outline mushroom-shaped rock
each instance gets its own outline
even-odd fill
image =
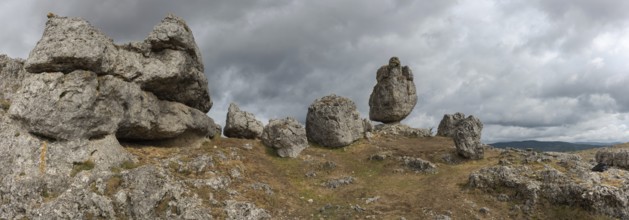
[[[453,138],[455,143],[456,151],[459,155],[469,159],[480,159],[484,158],[484,149],[480,140],[482,131],[483,125],[479,119],[473,116],[466,117],[468,118],[460,120],[456,127],[456,130]]]
[[[450,137],[454,137],[458,123],[466,117],[463,113],[456,113],[451,115],[449,114],[445,114],[438,127],[438,129],[437,136]]]
[[[265,127],[261,139],[264,145],[277,149],[277,152],[280,157],[290,157],[294,158],[298,156],[302,150],[308,147],[308,143],[306,135],[306,129],[293,118],[288,117],[284,119],[272,119]]]
[[[262,133],[264,128],[261,122],[255,119],[255,116],[251,113],[245,111],[241,111],[235,103],[231,103],[228,109],[224,131],[224,135],[228,137],[235,138],[255,139],[260,137]]]
[[[401,67],[398,57],[392,57],[387,65],[380,67],[377,72],[377,83],[374,87],[369,100],[369,116],[371,120],[386,123],[394,123],[399,122],[409,115],[417,103],[416,87],[413,81],[413,75],[411,69],[407,66]]]
[[[364,133],[364,125],[359,113],[356,109],[354,102],[347,98],[334,95],[330,95],[314,101],[308,109],[306,121],[306,129],[308,140],[326,147],[331,147],[333,148],[346,146],[361,138]]]

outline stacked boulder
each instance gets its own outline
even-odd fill
[[[411,69],[407,66],[401,66],[400,61],[397,57],[391,57],[388,65],[380,67],[377,72],[377,83],[374,87],[369,100],[369,116],[371,120],[386,123],[398,123],[409,115],[417,103],[418,99]]]
[[[23,79],[21,91],[15,96],[9,112],[12,118],[19,122],[32,133],[56,140],[87,139],[113,135],[120,139],[143,140],[155,140],[173,138],[185,133],[194,133],[199,135],[212,137],[218,134],[218,127],[211,118],[206,116],[212,105],[209,94],[199,51],[190,30],[183,20],[170,14],[158,25],[144,42],[136,42],[121,46],[115,45],[111,39],[82,19],[53,16],[49,18],[42,38],[33,50],[24,64],[24,68],[29,74]]]
[[[484,149],[481,141],[481,136],[483,125],[479,119],[470,115],[467,119],[463,113],[456,113],[453,115],[445,115],[440,123],[438,133],[441,136],[452,137],[455,143],[457,153],[462,156],[469,159],[480,159],[484,158]]]
[[[301,152],[303,150],[308,147],[308,143],[306,133],[306,128],[293,118],[288,117],[284,119],[271,119],[264,129],[261,139],[263,144],[269,147],[275,148],[277,150],[277,154],[281,157],[287,157],[296,158]]]
[[[226,124],[223,132],[226,137],[236,138],[253,139],[260,138],[264,128],[261,122],[255,119],[255,117],[252,113],[241,111],[237,105],[232,102],[229,107],[226,119]]]
[[[306,121],[306,131],[308,140],[326,147],[336,148],[346,146],[363,137],[365,130],[365,125],[363,120],[361,119],[360,114],[356,109],[354,102],[347,98],[332,94],[316,100],[309,106]]]

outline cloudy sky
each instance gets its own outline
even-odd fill
[[[0,52],[15,57],[26,58],[42,34],[48,11],[59,15],[82,17],[120,43],[142,40],[166,14],[173,13],[185,19],[191,28],[202,52],[214,105],[209,115],[223,125],[228,104],[233,101],[254,114],[265,123],[271,118],[292,116],[304,122],[308,105],[317,98],[333,93],[351,98],[365,118],[368,114],[368,99],[375,82],[375,74],[378,67],[387,63],[389,57],[396,56],[413,70],[420,99],[412,114],[402,122],[413,127],[436,127],[444,114],[458,112],[475,115],[484,122],[483,141],[489,143],[508,140],[615,141],[629,142],[629,12],[629,1],[601,0],[476,0],[472,1],[352,0],[316,0],[200,1],[147,0],[137,1],[102,0],[98,1],[70,0],[40,1],[10,0],[0,2]]]

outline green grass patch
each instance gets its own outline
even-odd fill
[[[95,163],[91,160],[87,159],[89,160],[87,160],[83,162],[77,162],[73,163],[73,168],[70,175],[72,177],[77,176],[75,175],[82,171],[91,170],[95,167]]]
[[[9,107],[10,109],[11,103],[9,100],[4,99],[0,99],[0,108],[4,110],[4,111],[8,111]]]

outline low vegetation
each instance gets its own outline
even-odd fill
[[[263,146],[259,141],[227,138],[220,138],[203,143],[200,147],[174,147],[128,146],[127,149],[138,157],[140,163],[133,165],[156,164],[168,159],[167,168],[176,178],[189,179],[210,178],[220,176],[231,176],[232,180],[227,190],[217,190],[206,187],[197,188],[195,192],[212,210],[217,218],[223,214],[221,201],[232,199],[240,201],[249,201],[269,211],[275,219],[302,219],[306,218],[345,219],[363,218],[392,219],[403,217],[410,219],[430,219],[440,215],[450,216],[454,219],[473,219],[554,218],[563,214],[573,219],[606,219],[576,207],[564,208],[560,207],[538,210],[534,216],[528,216],[512,209],[523,201],[497,201],[496,196],[467,187],[469,174],[482,168],[498,164],[500,155],[498,150],[489,149],[482,160],[465,160],[457,156],[451,139],[439,137],[411,138],[376,136],[369,141],[361,140],[345,148],[329,149],[312,144],[296,159],[278,158],[273,149]],[[405,166],[404,162],[399,159],[404,156],[424,159],[437,165],[437,171],[433,173],[416,172]],[[195,173],[181,168],[203,155],[213,157],[211,172]],[[326,186],[327,181],[349,179],[353,180],[334,188]],[[242,173],[242,177],[233,177],[234,168]]]

